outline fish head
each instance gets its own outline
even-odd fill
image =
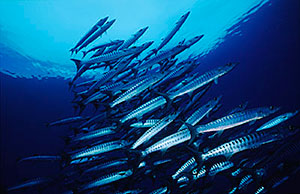
[[[103,18],[98,21],[96,25],[100,27],[107,21],[109,17],[108,16],[104,18]]]
[[[113,26],[113,24],[116,20],[117,19],[112,19],[114,20],[109,21],[105,24],[107,27],[108,29],[112,24]]]
[[[146,27],[141,29],[134,35],[137,36],[138,36],[144,33],[149,27],[149,26]]]
[[[220,68],[223,69],[220,71],[224,71],[222,72],[226,73],[232,70],[238,63],[229,63]]]
[[[184,22],[186,20],[190,13],[190,11],[186,13],[187,14],[182,15],[180,19],[179,19],[177,23],[176,21],[176,24],[180,24]]]
[[[155,41],[149,41],[145,43],[140,46],[144,48],[142,49],[146,49],[151,46],[154,42]]]
[[[193,45],[199,41],[199,40],[203,38],[204,35],[199,35],[201,36],[196,36],[193,38],[189,40],[185,43],[185,46],[189,47]]]

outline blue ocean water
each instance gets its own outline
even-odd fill
[[[191,9],[191,15],[187,22],[182,28],[181,34],[176,35],[173,45],[184,37],[191,37],[202,33],[209,36],[207,40],[200,41],[191,53],[202,53],[201,62],[199,72],[204,72],[212,68],[232,61],[240,63],[237,68],[221,80],[204,96],[205,100],[212,96],[223,95],[223,105],[221,111],[226,111],[246,101],[254,107],[267,105],[280,106],[283,112],[299,109],[300,89],[300,62],[299,58],[300,44],[300,30],[299,1],[295,0],[285,1],[245,1],[246,6],[238,5],[231,7],[237,1],[230,1],[226,4],[216,1],[211,10],[218,10],[210,14],[221,13],[218,18],[210,21],[210,25],[200,22],[210,19],[209,11],[200,14],[197,10],[203,1],[188,3],[181,9],[177,8],[185,3],[174,5],[174,11],[167,12],[169,4],[162,5],[165,10],[149,13],[157,7],[148,5],[150,10],[147,14],[157,16],[141,17],[135,25],[129,26],[125,25],[130,18],[121,17],[129,13],[123,9],[125,5],[117,7],[110,5],[107,9],[112,10],[124,10],[119,14],[115,11],[113,16],[122,22],[112,32],[111,38],[122,37],[126,38],[140,28],[148,25],[152,28],[164,28],[160,31],[154,30],[149,32],[140,43],[146,40],[159,40],[178,18],[184,12]],[[62,127],[46,128],[44,123],[73,115],[72,95],[68,90],[68,79],[74,75],[75,69],[70,62],[66,62],[69,55],[68,50],[77,40],[99,17],[106,16],[106,13],[99,13],[93,18],[77,20],[80,16],[76,16],[71,20],[63,19],[71,36],[63,35],[57,40],[53,37],[43,41],[43,36],[37,36],[36,42],[30,42],[38,31],[30,30],[28,26],[17,28],[7,27],[6,23],[11,20],[11,25],[18,25],[2,11],[6,19],[1,18],[0,66],[1,74],[1,190],[18,183],[25,179],[41,176],[54,175],[59,171],[59,165],[55,163],[30,163],[16,164],[17,159],[34,154],[60,154],[64,146],[64,142],[61,138],[69,133],[69,129]],[[298,193],[299,174],[276,189],[271,193]],[[3,3],[2,10],[6,6],[17,7],[13,11],[20,9],[25,11],[17,14],[30,24],[29,6],[38,2],[32,1],[28,5],[24,2],[18,3]],[[231,10],[235,13],[246,14],[245,18],[238,20],[238,15],[234,16],[235,20],[228,20],[219,29],[209,28],[227,16],[228,12],[222,12],[222,10]],[[48,18],[36,18],[46,26],[34,22],[35,28],[41,28],[40,33],[47,33],[47,26],[56,29],[53,23],[47,25]],[[299,127],[299,116],[287,121]],[[49,193],[58,193],[61,189],[54,186],[46,191]],[[39,191],[27,189],[25,193],[34,193]],[[56,14],[56,21],[65,16]],[[29,42],[26,41],[26,32],[33,33],[28,36]],[[66,10],[66,14],[75,14]],[[19,32],[10,32],[15,28]],[[53,4],[49,7],[61,6]],[[210,32],[215,35],[210,38]],[[73,9],[80,9],[74,5]],[[25,34],[19,37],[18,33]],[[90,22],[83,25],[84,21]],[[35,5],[43,7],[47,5]],[[238,12],[239,8],[244,12]],[[56,30],[60,31],[58,25]],[[79,11],[79,15],[84,13]],[[66,43],[63,42],[66,37]]]

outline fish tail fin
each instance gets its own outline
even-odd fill
[[[75,48],[71,48],[69,51],[71,52],[71,54],[72,56],[75,50]]]
[[[78,70],[79,70],[82,65],[81,62],[81,60],[75,59],[71,59],[75,64],[78,72]]]
[[[84,58],[87,54],[89,52],[85,51],[82,51],[83,55],[82,58]]]

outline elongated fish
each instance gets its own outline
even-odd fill
[[[144,128],[153,127],[156,123],[160,121],[160,119],[148,119],[144,121],[141,121],[134,123],[131,124],[130,127],[139,128]]]
[[[221,98],[221,96],[210,101],[194,112],[185,122],[193,126],[195,125],[202,119],[211,111],[214,109],[219,102]],[[187,127],[183,124],[179,129],[179,131]]]
[[[126,178],[132,175],[133,173],[131,169],[128,169],[130,170],[115,172],[111,173],[103,176],[97,179],[82,186],[81,191],[93,188],[102,186],[119,180],[122,179]]]
[[[148,147],[143,151],[141,152],[143,156],[145,156],[153,152],[159,151],[163,151],[164,152],[171,147],[187,141],[191,139],[192,136],[191,135],[189,129],[184,129],[168,136],[159,141]]]
[[[231,114],[211,122],[204,125],[201,125],[196,128],[197,132],[200,133],[213,132],[220,131],[232,128],[249,122],[252,122],[270,115],[270,114],[274,113],[279,110],[279,108],[269,107],[264,107],[262,108],[258,108],[250,109]]]
[[[53,122],[46,124],[47,126],[51,126],[64,125],[73,123],[83,121],[88,119],[88,117],[76,116],[77,117],[72,117],[63,119]]]
[[[52,181],[52,179],[45,177],[41,177],[33,179],[32,179],[24,182],[18,185],[11,187],[8,188],[7,191],[10,191],[22,189],[29,187],[36,186],[42,184],[48,183]]]
[[[87,46],[96,39],[109,29],[113,24],[116,20],[115,19],[110,21],[109,21],[103,25],[96,31],[93,34],[93,35],[86,39],[83,43],[77,50],[77,52],[81,50],[81,49],[86,47]]]
[[[142,105],[137,108],[121,119],[120,118],[120,122],[124,123],[126,121],[133,118],[141,118],[144,114],[153,110],[157,108],[162,106],[167,103],[167,101],[164,97],[160,96],[149,101]]]
[[[152,127],[145,132],[132,146],[131,149],[135,149],[136,148],[142,144],[149,141],[149,140],[163,129],[167,126],[178,116],[179,112],[177,112],[173,114],[167,116],[162,119]]]
[[[188,48],[193,44],[194,44],[198,41],[204,36],[202,34],[201,36],[197,36],[190,40],[189,43],[189,44],[182,45],[178,45],[173,48],[167,50],[162,52],[151,58],[143,62],[138,66],[135,68],[139,71],[140,71],[151,68],[152,66],[161,61],[165,59],[167,59],[178,54],[182,52]]]
[[[99,171],[104,169],[111,168],[116,166],[120,166],[126,164],[127,164],[128,160],[128,158],[122,158],[120,159],[112,160],[95,166],[84,171],[83,174],[87,174],[95,171]]]
[[[149,27],[146,27],[139,30],[139,31],[135,33],[132,37],[123,43],[119,48],[120,49],[125,49],[129,47],[133,44],[145,33],[148,28]]]
[[[177,22],[175,26],[168,35],[164,38],[162,42],[155,50],[156,52],[158,51],[166,45],[173,37],[181,27],[186,20],[190,13],[190,12],[185,13],[187,14],[182,15],[180,19]]]
[[[207,160],[210,158],[222,155],[226,157],[230,157],[236,153],[249,149],[253,149],[258,147],[264,144],[270,143],[275,141],[280,140],[281,137],[277,134],[268,133],[264,131],[260,131],[260,132],[253,133],[236,139],[230,141],[210,150],[205,153],[202,154],[201,157],[203,160]]]
[[[193,91],[211,82],[212,81],[216,80],[220,77],[227,73],[235,67],[235,64],[231,63],[229,63],[224,66],[220,67],[217,68],[207,72],[188,83],[183,87],[174,92],[170,94],[169,95],[170,98],[173,99],[177,97]]]
[[[106,18],[101,19],[86,33],[78,42],[71,50],[70,48],[71,53],[73,53],[77,48],[78,47],[88,38],[98,29],[101,28],[102,25],[107,21],[108,17],[104,17]],[[77,51],[76,52],[77,54]]]
[[[111,109],[112,107],[116,106],[116,105],[128,100],[144,91],[144,90],[148,88],[155,83],[160,80],[163,76],[163,74],[156,74],[152,76],[145,79],[140,82],[139,82],[132,87],[121,95],[115,100],[111,103],[110,104]]]
[[[121,40],[115,40],[105,43],[95,46],[90,49],[86,51],[82,51],[83,55],[83,59],[89,52],[95,51],[99,49],[100,49],[112,46],[113,45],[118,44],[123,41]]]
[[[144,80],[136,84],[128,90],[125,92],[115,100],[111,103],[110,104],[111,109],[112,107],[116,106],[116,105],[128,100],[144,91],[144,90],[148,88],[156,82],[160,80],[162,76],[162,74],[160,75],[155,75]]]
[[[138,47],[132,47],[128,49],[122,50],[112,51],[111,53],[107,53],[94,58],[88,60],[84,60],[72,59],[71,60],[75,62],[76,66],[78,67],[78,71],[70,83],[71,86],[77,78],[78,79],[84,72],[88,70],[91,65],[95,63],[99,63],[109,61],[114,60],[130,55],[141,52],[142,51],[148,46],[154,42],[152,41],[150,41]]]
[[[31,156],[23,158],[17,162],[32,161],[51,161],[60,160],[62,159],[61,156],[51,156],[47,155],[49,156],[43,155],[39,155],[35,156]]]
[[[111,79],[120,72],[130,63],[132,59],[128,57],[126,57],[122,59],[117,63],[117,67],[105,73],[99,78],[97,82],[96,82],[86,91],[85,95],[90,96],[94,91],[100,87],[105,83]]]
[[[71,160],[73,160],[79,158],[91,156],[95,155],[99,155],[99,154],[112,151],[118,149],[120,149],[127,145],[127,142],[123,140],[115,140],[117,141],[113,141],[97,145],[71,155]]]
[[[115,131],[117,127],[115,126],[109,126],[111,127],[107,127],[94,130],[84,134],[78,135],[74,138],[72,138],[72,140],[73,142],[80,141],[88,140],[96,138],[103,136],[112,134],[116,133]]]
[[[296,112],[287,113],[280,115],[272,119],[257,129],[255,130],[258,131],[259,131],[273,127],[293,117],[298,114],[298,111],[294,111]]]

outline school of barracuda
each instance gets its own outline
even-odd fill
[[[149,193],[153,194],[172,193],[268,193],[299,172],[299,133],[296,127],[285,125],[287,120],[297,115],[297,110],[281,113],[279,107],[267,105],[263,107],[248,108],[247,102],[224,112],[220,118],[212,116],[219,110],[222,102],[222,96],[213,96],[207,101],[200,100],[209,89],[221,79],[231,71],[239,67],[238,63],[229,62],[204,73],[196,71],[199,65],[200,56],[177,57],[195,44],[201,44],[202,34],[186,40],[184,39],[172,48],[162,50],[182,26],[190,14],[189,12],[180,17],[175,26],[166,36],[156,49],[148,50],[154,41],[149,41],[132,47],[149,28],[142,28],[126,40],[115,40],[91,47],[91,43],[109,30],[116,20],[108,21],[109,17],[101,18],[71,50],[71,55],[76,54],[71,60],[75,62],[78,71],[70,83],[70,90],[74,92],[75,97],[73,101],[77,115],[50,123],[47,126],[71,125],[75,133],[65,138],[66,146],[63,154],[55,155],[36,155],[23,158],[18,162],[59,161],[62,169],[58,177],[39,177],[9,188],[8,191],[19,190],[30,187],[59,185],[63,189],[62,193]],[[82,77],[85,72],[103,68],[101,76],[88,81]],[[261,119],[266,123],[258,127],[254,122]],[[87,113],[86,106],[96,110],[92,113]],[[227,187],[220,185],[220,180],[227,183]],[[83,57],[79,58],[79,51],[82,51]]]

